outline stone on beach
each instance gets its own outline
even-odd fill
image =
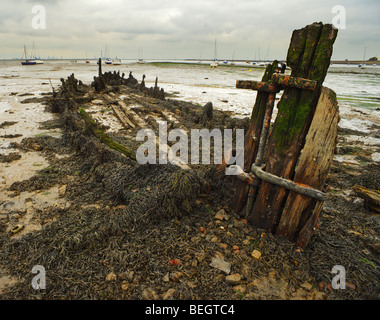
[[[212,260],[210,264],[211,267],[218,269],[222,271],[227,274],[229,274],[231,270],[231,264],[228,262],[224,260],[217,258],[212,258]]]

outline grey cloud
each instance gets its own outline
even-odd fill
[[[270,44],[270,58],[284,58],[292,31],[316,21],[331,23],[333,15],[330,10],[337,2],[330,0],[321,0],[317,2],[294,0],[283,1],[279,0],[199,0],[187,1],[175,0],[131,0],[125,1],[73,0],[39,1],[27,0],[17,1],[3,0],[0,15],[0,40],[3,46],[7,46],[7,57],[0,51],[0,58],[13,57],[8,55],[12,50],[16,56],[25,41],[38,40],[41,53],[47,55],[53,52],[62,51],[62,43],[65,48],[63,55],[77,55],[84,52],[85,48],[97,54],[107,41],[112,47],[114,52],[125,52],[125,48],[136,48],[143,45],[146,53],[152,52],[157,58],[184,57],[198,57],[202,50],[204,58],[212,55],[214,38],[218,38],[218,51],[220,55],[230,57],[232,49],[236,51],[235,57],[250,59],[260,50],[263,57]],[[343,0],[339,2],[346,8],[347,17],[347,29],[339,31],[338,37],[333,54],[340,54],[335,59],[344,59],[348,55],[361,56],[363,46],[368,46],[368,51],[380,52],[379,44],[380,16],[380,1],[376,0],[357,1],[353,0]],[[47,30],[32,30],[31,25],[31,7],[36,4],[41,4],[46,7]]]

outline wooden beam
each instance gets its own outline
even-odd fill
[[[321,93],[312,122],[305,140],[305,144],[300,155],[295,172],[294,182],[308,185],[317,189],[322,190],[330,167],[332,162],[336,145],[336,140],[339,117],[339,111],[335,93],[330,89],[323,87]],[[302,229],[305,224],[310,218],[312,212],[316,204],[316,200],[291,191],[288,196],[284,207],[276,234],[283,236],[291,240],[296,240],[298,230]],[[312,215],[316,215],[313,220],[317,221],[320,213],[315,209]],[[310,227],[312,232],[315,225],[310,224],[309,229]],[[305,245],[306,237],[303,241],[303,245]]]
[[[315,109],[319,96],[321,86],[328,69],[332,52],[332,47],[337,35],[337,30],[330,24],[315,23],[302,29],[294,31],[288,52],[287,63],[292,69],[291,77],[299,77],[317,81],[316,91],[302,90],[295,88],[286,88],[278,105],[278,113],[270,136],[268,140],[265,159],[266,171],[280,177],[292,180],[295,173],[295,168],[314,114]],[[254,225],[274,233],[279,223],[282,210],[286,202],[288,190],[264,181],[261,185],[252,210],[249,215],[248,220]]]
[[[244,161],[244,171],[249,172],[255,160],[259,145],[261,132],[267,104],[269,95],[269,93],[262,92],[258,92],[256,98],[252,111],[249,128],[245,138]],[[245,213],[244,210],[246,205],[249,187],[245,182],[239,180],[237,183],[235,201],[235,209],[238,214],[245,217]],[[268,65],[262,78],[262,82],[266,82],[270,80],[273,74],[278,67],[279,61],[275,61],[270,65]]]

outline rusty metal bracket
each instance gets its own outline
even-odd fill
[[[314,91],[317,86],[317,81],[302,78],[298,77],[293,77],[288,75],[281,74],[277,72],[272,75],[271,80],[267,82],[248,80],[236,80],[236,88],[257,90],[255,91],[270,93],[277,93],[286,88],[294,88],[306,90],[310,90]]]

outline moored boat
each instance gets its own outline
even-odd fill
[[[37,63],[35,59],[31,59],[29,58],[28,60],[27,49],[26,51],[26,47],[24,44],[24,51],[25,61],[22,61],[21,64],[24,65],[36,65]]]
[[[115,65],[121,65],[121,59],[118,59],[116,56],[116,59],[112,60],[112,64]]]
[[[34,60],[32,59],[31,59],[26,59],[26,60],[21,62],[22,65],[34,65],[38,63]]]

